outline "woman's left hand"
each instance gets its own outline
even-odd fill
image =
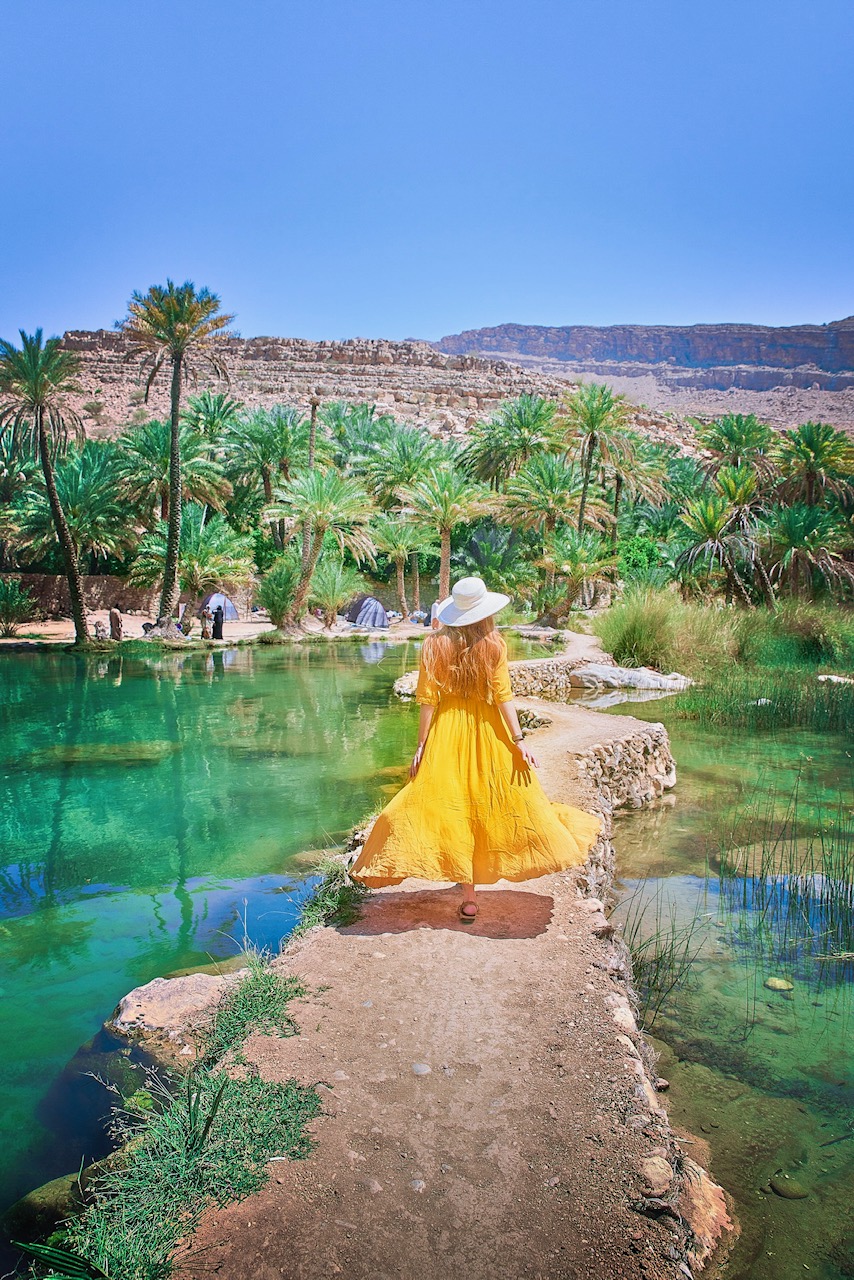
[[[539,769],[539,762],[533,754],[531,750],[522,743],[517,743],[517,748],[520,754],[527,765],[535,769]]]

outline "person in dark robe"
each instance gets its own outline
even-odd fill
[[[223,640],[223,634],[224,612],[222,605],[218,605],[214,611],[213,620],[213,631],[212,638],[215,640]]]
[[[123,636],[123,619],[118,605],[114,603],[109,610],[109,616],[110,636],[113,641],[121,641]]]

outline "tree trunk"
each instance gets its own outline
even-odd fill
[[[420,583],[419,560],[417,551],[411,552],[411,568],[413,599],[413,605],[414,611],[419,612],[421,608],[420,593]]]
[[[160,509],[160,519],[167,522],[169,518],[169,498],[168,489],[161,494]]]
[[[752,607],[753,602],[751,600],[745,585],[739,574],[731,557],[726,555],[724,563],[732,587],[736,589],[748,607]]]
[[[269,504],[273,501],[272,482],[269,468],[265,464],[261,469],[262,485],[266,503]],[[272,521],[270,525],[272,539],[275,548],[279,551],[283,550],[284,546],[284,541],[282,531],[282,521]]]
[[[405,558],[398,558],[396,561],[396,569],[398,600],[401,613],[405,620],[409,614],[409,609],[407,604],[405,590],[405,578],[404,574]]]
[[[440,533],[440,565],[439,596],[440,600],[446,599],[450,594],[450,566],[451,544],[451,533],[449,528],[441,528]]]
[[[303,614],[313,574],[320,556],[323,539],[323,531],[319,530],[313,533],[309,546],[307,562],[304,564],[292,603],[285,617],[283,625],[292,627],[298,624]]]
[[[75,643],[80,644],[90,640],[83,598],[79,562],[57,491],[47,432],[45,427],[43,410],[39,408],[36,412],[39,453],[52,517],[64,561],[75,631]]]
[[[776,613],[778,608],[777,601],[771,584],[769,575],[759,554],[755,552],[754,559],[761,587],[767,606],[772,613]]]
[[[180,403],[182,387],[182,356],[177,354],[172,357],[170,462],[169,516],[164,578],[158,617],[172,617],[179,597],[178,577],[178,565],[182,515],[182,493],[180,443]]]
[[[616,554],[618,541],[618,519],[623,485],[624,483],[623,478],[618,472],[615,477],[615,485],[613,515],[614,522],[612,532],[611,543],[612,553]]]
[[[308,471],[314,470],[315,461],[318,401],[314,394],[311,399],[311,408],[308,455]],[[312,530],[310,522],[306,521],[303,528],[302,553],[302,563],[303,573],[306,570],[310,556]]]
[[[592,433],[588,440],[584,458],[582,491],[580,500],[578,524],[578,532],[582,533],[587,495],[591,475],[596,443],[596,435]]]

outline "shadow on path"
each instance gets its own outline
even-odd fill
[[[538,893],[509,889],[477,891],[478,914],[473,924],[464,924],[457,918],[457,909],[462,899],[460,888],[452,888],[378,893],[364,904],[360,921],[338,929],[341,934],[366,935],[395,934],[420,929],[431,929],[461,932],[476,936],[500,939],[530,939],[545,933],[551,920],[554,904],[553,897]]]

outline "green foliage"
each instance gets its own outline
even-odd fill
[[[737,668],[728,672],[726,679],[710,680],[677,696],[674,701],[674,711],[683,718],[699,720],[708,725],[775,731],[792,727],[807,728],[819,731],[836,731],[850,735],[854,732],[854,685],[818,681],[813,671],[795,676],[791,669],[785,672],[772,670],[759,674]]]
[[[197,599],[212,590],[248,582],[252,576],[251,539],[232,529],[220,514],[207,515],[203,509],[189,504],[184,510],[179,541],[178,575],[181,588]],[[166,560],[168,531],[167,522],[161,521],[156,528],[144,536],[129,576],[131,585],[151,586],[161,578]]]
[[[0,637],[10,638],[15,635],[18,627],[32,618],[34,613],[34,601],[29,592],[21,586],[20,579],[8,578],[0,578]]]
[[[826,606],[794,601],[783,601],[776,616],[759,610],[741,614],[735,621],[737,654],[738,661],[754,670],[797,667],[825,667],[841,672],[854,671],[854,612]]]
[[[297,1027],[287,1010],[291,1000],[305,994],[305,987],[292,975],[282,975],[273,970],[261,955],[251,952],[247,952],[248,972],[241,981],[229,987],[216,1009],[211,1022],[204,1035],[204,1050],[201,1060],[203,1066],[212,1067],[221,1061],[226,1054],[237,1049],[251,1032],[284,1036],[296,1034]]]
[[[532,565],[525,555],[526,547],[518,532],[484,521],[458,551],[452,555],[452,562],[460,576],[479,576],[493,589],[515,597],[532,595],[536,587],[536,576]]]
[[[324,625],[328,628],[333,626],[342,607],[361,591],[365,590],[365,580],[355,569],[345,566],[340,556],[333,552],[322,555],[313,574],[308,595],[308,605],[319,607],[323,612]]]
[[[62,1252],[49,1257],[44,1246],[35,1246],[43,1261],[63,1270],[52,1273],[56,1280],[108,1277],[112,1280],[168,1280],[177,1243],[192,1233],[205,1210],[247,1197],[266,1183],[270,1158],[304,1159],[313,1146],[305,1128],[321,1109],[316,1091],[293,1082],[272,1083],[250,1074],[235,1078],[218,1066],[225,1054],[236,1054],[250,1032],[293,1034],[296,1030],[288,1012],[289,1001],[305,992],[294,977],[278,975],[259,955],[249,955],[249,974],[227,990],[208,1028],[201,1061],[177,1089],[150,1075],[148,1092],[154,1105],[130,1107],[121,1121],[125,1143],[122,1163],[97,1179],[93,1185],[94,1201],[64,1232]]]
[[[287,553],[278,557],[262,578],[256,593],[256,600],[269,614],[271,620],[276,628],[281,628],[292,606],[300,576],[300,563],[295,555]]]
[[[362,904],[371,891],[366,886],[352,879],[344,862],[339,858],[328,857],[319,861],[315,871],[322,877],[310,896],[302,905],[299,922],[293,936],[298,936],[316,925],[327,924],[345,926],[354,923],[360,916]]]
[[[623,599],[595,620],[594,629],[604,647],[619,664],[632,667],[648,666],[665,671],[676,669],[690,675],[709,669],[716,669],[732,661],[735,652],[734,611],[696,604],[684,603],[672,592],[639,586],[627,592]]]
[[[626,583],[649,584],[655,581],[662,573],[664,565],[662,554],[658,543],[652,538],[646,535],[633,535],[618,541],[618,574]]]

